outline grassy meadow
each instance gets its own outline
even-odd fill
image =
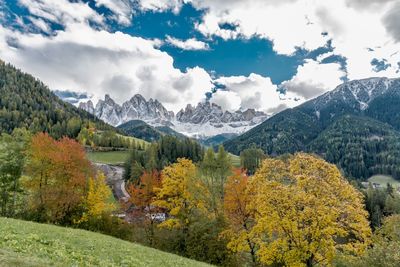
[[[400,181],[396,180],[392,177],[387,175],[374,175],[368,179],[368,182],[375,183],[377,183],[381,185],[381,186],[385,186],[385,188],[388,183],[390,184],[395,188],[396,188],[400,187]]]
[[[87,231],[37,223],[5,218],[0,217],[0,266],[133,266],[137,267],[146,266],[190,266],[197,267],[209,265],[157,250],[132,243],[108,236]]]

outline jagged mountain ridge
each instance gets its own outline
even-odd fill
[[[141,94],[137,94],[121,105],[117,104],[109,95],[105,96],[104,100],[99,100],[95,107],[92,101],[84,102],[79,103],[79,107],[95,115],[104,121],[112,125],[117,126],[133,120],[141,120],[153,126],[166,126],[170,127],[174,130],[188,136],[199,138],[213,136],[220,134],[232,133],[239,134],[248,130],[260,123],[268,117],[262,112],[251,109],[233,112],[225,111],[219,106],[208,101],[201,102],[196,106],[189,105],[184,109],[180,110],[176,115],[171,111],[169,111],[157,100],[150,99],[147,101]]]
[[[131,99],[125,102],[121,105],[118,104],[106,93],[104,100],[99,100],[95,107],[94,106],[92,101],[79,103],[79,107],[95,115],[104,121],[116,126],[120,125],[131,120],[136,120],[151,121],[154,123],[164,124],[169,121],[173,120],[174,116],[173,112],[168,110],[157,100],[149,99],[147,102],[144,97],[139,94],[134,95]]]

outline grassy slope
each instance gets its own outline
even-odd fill
[[[75,229],[66,228],[12,219],[0,218],[0,266],[138,266],[209,266],[206,264],[194,261],[181,257],[125,241],[108,236],[96,233]]]
[[[120,164],[125,162],[129,156],[130,151],[110,151],[108,152],[87,152],[87,155],[88,159],[92,161],[97,163],[112,164]]]
[[[378,183],[382,186],[386,186],[388,182],[389,183],[394,187],[396,188],[400,187],[400,181],[394,179],[393,177],[385,175],[374,175],[368,179],[368,182],[374,183]]]

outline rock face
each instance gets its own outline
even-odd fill
[[[176,120],[184,123],[203,124],[208,122],[214,124],[228,123],[244,121],[251,121],[257,117],[267,117],[263,112],[257,112],[253,109],[249,109],[243,112],[241,111],[231,112],[227,111],[223,111],[221,107],[213,103],[207,102],[199,103],[195,108],[189,104],[185,109],[178,112],[176,116]]]
[[[174,114],[172,111],[168,111],[159,101],[151,99],[147,102],[141,95],[137,94],[128,101],[124,102],[120,107],[109,95],[105,95],[105,99],[98,102],[95,108],[93,108],[93,103],[89,101],[85,103],[80,103],[79,107],[95,115],[104,121],[114,126],[117,126],[131,120],[136,120],[151,121],[155,123],[163,124],[163,122],[168,122],[174,119]]]
[[[265,113],[249,109],[245,111],[239,111],[233,112],[225,111],[219,106],[206,100],[194,107],[190,104],[175,115],[172,111],[168,111],[158,100],[149,99],[148,102],[141,94],[137,94],[128,101],[124,102],[120,107],[109,95],[105,95],[105,99],[99,101],[95,107],[91,101],[79,103],[79,107],[95,115],[104,121],[114,126],[118,126],[127,122],[134,120],[141,120],[153,126],[167,126],[187,136],[202,138],[223,134],[239,134],[244,132],[259,124],[268,117]]]

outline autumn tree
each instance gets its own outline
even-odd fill
[[[204,217],[207,212],[207,201],[208,193],[201,180],[197,178],[197,171],[195,166],[190,159],[177,159],[177,162],[165,168],[162,172],[162,179],[161,186],[157,191],[156,199],[151,205],[165,209],[169,216],[165,221],[160,224],[160,227],[165,227],[171,229],[177,229],[181,230],[182,236],[180,243],[181,250],[184,255],[186,248],[186,241],[188,236],[189,226],[199,217]]]
[[[268,265],[275,264],[289,266],[298,266],[331,265],[334,255],[339,251],[346,251],[356,254],[362,253],[369,244],[371,232],[367,218],[367,213],[364,208],[362,196],[358,191],[351,186],[341,174],[337,167],[311,155],[300,153],[286,159],[266,159],[250,181],[248,191],[251,197],[251,201],[247,208],[255,211],[255,222],[250,231],[249,235],[258,248],[257,255],[261,263]]]
[[[88,188],[86,196],[83,204],[85,212],[81,218],[78,223],[86,222],[90,219],[100,219],[102,215],[108,215],[112,213],[116,208],[115,203],[111,201],[112,199],[112,192],[110,188],[106,183],[106,177],[102,172],[98,172],[96,177],[90,177],[88,181]]]
[[[254,223],[254,214],[248,207],[251,199],[247,192],[247,189],[249,178],[242,169],[235,169],[233,175],[229,176],[225,185],[224,202],[224,213],[228,222],[228,229],[223,232],[223,235],[228,237],[230,240],[227,247],[234,252],[243,251],[250,252],[252,263],[256,264],[257,261],[256,256],[256,248],[255,243],[250,236],[250,231]]]
[[[336,266],[355,267],[375,266],[386,267],[395,267],[399,266],[400,258],[400,215],[392,215],[384,218],[382,226],[375,231],[373,237],[373,243],[363,255],[356,257],[353,255],[339,254],[335,263]]]
[[[154,234],[155,226],[158,220],[157,215],[161,210],[151,204],[155,200],[156,194],[156,188],[159,188],[161,185],[161,178],[160,174],[156,170],[151,172],[144,172],[140,178],[138,184],[134,183],[130,184],[127,190],[130,196],[129,203],[133,204],[141,217],[146,233],[149,244],[152,245],[154,244]]]
[[[31,208],[37,215],[37,220],[60,223],[70,223],[74,213],[80,205],[85,192],[87,177],[93,174],[90,162],[86,158],[85,153],[82,147],[74,140],[67,138],[62,138],[58,142],[45,133],[39,133],[32,138],[28,154],[28,163],[26,167],[26,174],[29,180],[24,184],[31,194],[29,198]]]

